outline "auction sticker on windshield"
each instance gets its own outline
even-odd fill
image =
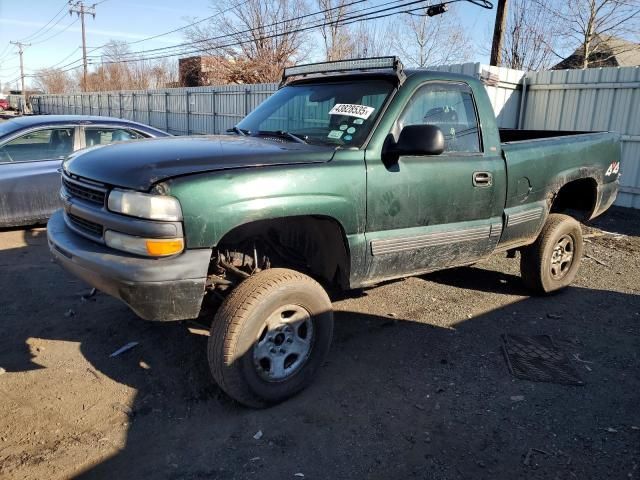
[[[329,112],[330,115],[343,115],[355,117],[367,120],[376,108],[363,105],[351,104],[336,104]]]

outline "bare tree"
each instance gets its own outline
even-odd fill
[[[148,73],[150,85],[150,88],[165,88],[170,85],[178,83],[178,71],[176,67],[176,63],[172,62],[167,59],[162,59],[151,65]]]
[[[475,49],[471,39],[460,26],[462,23],[453,7],[445,14],[433,17],[427,16],[426,8],[411,14],[405,14],[396,24],[393,46],[401,55],[406,64],[420,68],[431,66],[465,62],[469,60],[473,54]]]
[[[103,90],[118,90],[132,88],[132,78],[130,64],[122,61],[128,59],[131,52],[130,48],[126,42],[111,40],[103,49],[102,59],[103,63],[98,70],[100,80],[102,84],[98,89]],[[93,86],[98,88],[98,85]]]
[[[350,32],[348,27],[341,24],[347,17],[351,9],[349,7],[350,0],[317,0],[317,5],[323,13],[323,21],[319,29],[324,42],[325,59],[328,61],[345,59],[353,57],[354,39]]]
[[[198,43],[212,55],[221,57],[225,62],[230,82],[249,83],[274,82],[279,80],[284,68],[302,58],[305,36],[303,31],[304,19],[299,18],[306,10],[305,0],[246,0],[232,9],[218,9],[219,14],[207,24],[194,26],[186,31],[187,38]]]
[[[146,60],[132,55],[129,45],[125,42],[111,40],[102,50],[101,62],[89,75],[87,79],[87,91],[125,90],[134,89],[162,88],[169,84],[177,81],[177,68],[167,59],[154,61]]]
[[[391,26],[387,23],[366,21],[368,22],[360,22],[352,29],[353,43],[352,51],[350,57],[353,58],[360,58],[389,55],[393,53],[393,48],[391,40],[393,34],[391,30]]]
[[[566,42],[566,46],[578,46],[579,54],[574,56],[577,68],[588,68],[606,65],[612,57],[637,48],[638,36],[640,29],[640,0],[565,0],[559,7],[547,5],[548,10],[562,22],[562,29],[561,36]],[[633,41],[619,41],[625,39]]]
[[[551,13],[549,0],[539,0],[533,3],[529,0],[512,0],[509,6],[507,22],[502,52],[502,66],[520,70],[539,70],[551,67],[555,58],[554,51],[557,47],[557,42],[559,27],[556,16]]]
[[[72,91],[77,87],[77,83],[72,78],[70,74],[60,69],[54,69],[47,68],[36,71],[34,78],[34,86],[38,89],[50,94],[57,94],[68,93]]]

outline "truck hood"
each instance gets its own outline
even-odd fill
[[[215,136],[158,138],[108,145],[85,150],[73,156],[64,163],[64,168],[68,173],[113,186],[118,186],[143,191],[149,190],[154,184],[171,177],[188,174],[247,167],[259,167],[289,164],[303,164],[328,162],[332,159],[335,148],[327,146],[317,146],[283,140],[282,142],[262,138],[245,136],[221,135]]]

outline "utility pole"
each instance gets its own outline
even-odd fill
[[[87,84],[87,65],[86,46],[85,23],[85,14],[91,15],[95,20],[95,3],[89,7],[87,7],[82,0],[73,1],[69,0],[69,12],[71,16],[75,12],[81,20],[82,39],[83,61],[83,83],[82,90],[86,92]]]
[[[21,85],[21,89],[22,95],[25,95],[24,71],[23,64],[23,59],[24,47],[28,47],[32,44],[26,44],[19,41],[10,41],[10,43],[15,45],[18,47],[18,51],[20,59],[20,63]]]
[[[501,62],[501,59],[504,31],[506,27],[507,0],[498,0],[494,30],[492,47],[491,52],[490,65],[499,66]]]

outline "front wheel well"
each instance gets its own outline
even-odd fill
[[[305,215],[254,221],[237,227],[225,234],[214,249],[221,253],[232,252],[246,256],[250,259],[255,257],[259,263],[251,268],[264,268],[261,259],[266,258],[269,266],[290,268],[308,274],[328,286],[347,288],[349,283],[350,262],[347,242],[345,233],[339,222],[330,217]]]
[[[589,220],[593,214],[596,206],[597,198],[597,182],[592,178],[584,178],[569,182],[562,186],[555,195],[552,202],[550,213],[566,213],[580,220]]]

